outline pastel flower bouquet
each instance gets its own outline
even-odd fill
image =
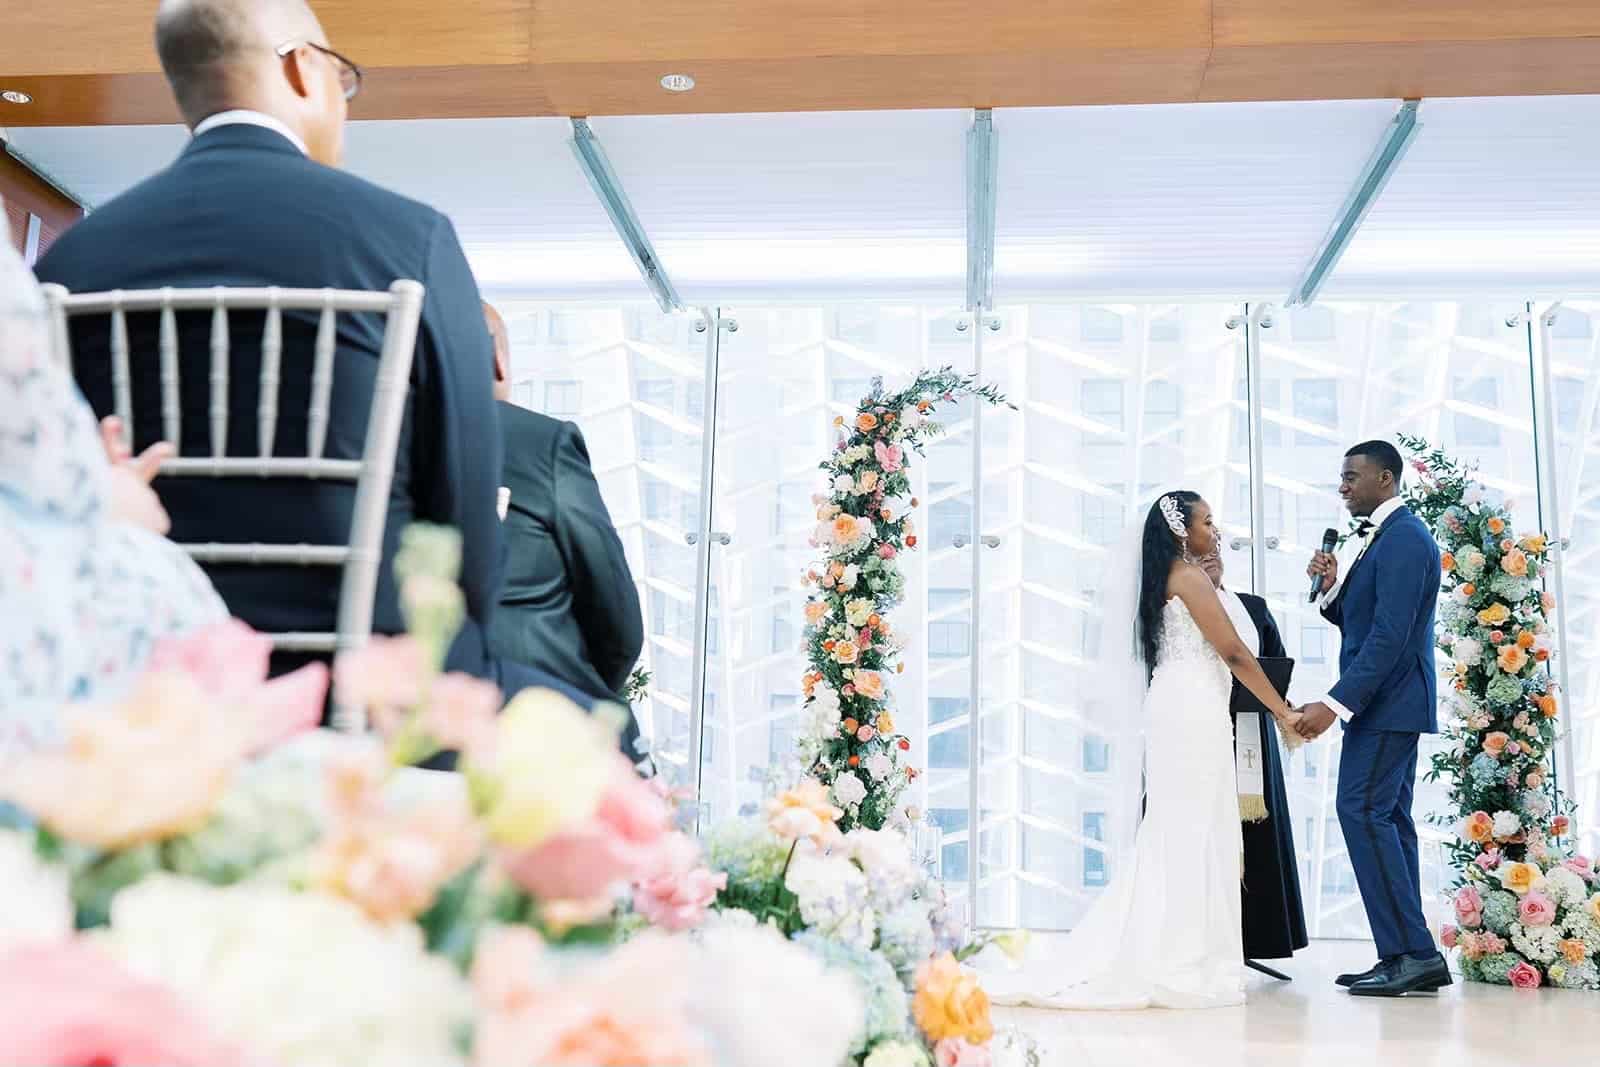
[[[855,1038],[856,990],[797,945],[765,929],[696,931],[727,880],[675,824],[672,798],[635,774],[618,748],[615,726],[541,690],[520,693],[503,712],[493,686],[439,670],[462,616],[454,532],[413,526],[397,563],[409,633],[340,657],[335,666],[341,700],[364,706],[381,733],[377,739],[315,733],[329,677],[321,666],[265,683],[269,641],[234,622],[162,647],[148,676],[120,704],[69,709],[66,745],[27,755],[0,775],[0,799],[22,814],[22,825],[0,832],[0,1063],[376,1065],[473,1064],[497,1067],[616,1064],[754,1067],[773,1020],[790,1021],[809,1062],[839,1062]],[[409,768],[445,749],[459,753],[460,776]],[[743,975],[742,1013],[725,1008],[727,974]]]
[[[860,1011],[851,1039],[848,1062],[866,1067],[989,1067],[998,1048],[1013,1053],[1011,1062],[1037,1065],[1037,1052],[1025,1036],[1015,1032],[996,1034],[987,998],[975,974],[961,964],[991,943],[1018,957],[1026,945],[1021,934],[986,935],[967,943],[946,901],[942,887],[913,862],[909,842],[899,831],[857,827],[840,831],[843,814],[818,779],[808,778],[769,801],[766,814],[718,824],[708,834],[707,861],[725,880],[714,904],[718,924],[763,925],[811,952],[829,972],[850,979]]]
[[[810,775],[825,784],[842,811],[841,826],[881,829],[894,818],[899,797],[918,771],[906,761],[912,742],[896,730],[887,678],[904,667],[896,661],[902,646],[887,617],[903,596],[906,580],[896,560],[919,544],[911,514],[920,502],[913,496],[908,464],[943,427],[929,417],[938,405],[969,397],[980,403],[1007,404],[997,389],[946,368],[922,373],[907,388],[888,394],[878,381],[850,419],[836,418],[839,436],[833,453],[820,466],[829,480],[829,492],[813,497],[818,525],[810,543],[826,556],[803,577],[811,593],[806,609],[805,641],[810,666],[801,680],[806,699],[804,721],[798,740],[801,758]]]
[[[1600,989],[1600,873],[1590,858],[1573,855],[1566,843],[1571,807],[1557,791],[1549,766],[1559,734],[1558,691],[1548,666],[1556,651],[1548,617],[1556,605],[1539,581],[1551,559],[1544,536],[1515,534],[1510,505],[1492,495],[1458,462],[1418,438],[1401,439],[1417,456],[1406,495],[1408,506],[1433,528],[1444,551],[1438,645],[1447,658],[1447,683],[1440,700],[1450,715],[1444,733],[1449,746],[1434,756],[1430,780],[1447,780],[1453,812],[1432,817],[1435,824],[1453,829],[1457,838],[1447,845],[1459,876],[1454,895],[1455,923],[1443,927],[1442,943],[1458,952],[1463,975],[1469,980],[1528,988],[1547,984],[1574,989]]]

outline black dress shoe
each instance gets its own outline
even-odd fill
[[[1375,976],[1383,966],[1386,960],[1381,959],[1365,972],[1340,974],[1336,978],[1336,985],[1345,988],[1349,988],[1359,981]]]
[[[1419,959],[1409,955],[1401,956],[1381,964],[1376,974],[1359,980],[1350,987],[1350,995],[1368,997],[1399,997],[1412,993],[1430,993],[1451,985],[1453,980],[1444,957],[1435,952],[1432,956]]]

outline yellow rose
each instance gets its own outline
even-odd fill
[[[840,665],[847,665],[854,664],[859,659],[859,647],[852,641],[846,640],[838,643],[833,650],[833,657]]]
[[[990,1017],[989,999],[975,977],[965,971],[949,952],[919,966],[913,1005],[915,1022],[927,1037],[935,1042],[949,1038],[961,1038],[974,1045],[986,1044],[993,1036],[994,1030]]]
[[[592,815],[616,772],[617,736],[606,719],[585,713],[567,698],[551,690],[527,689],[515,697],[498,718],[491,765],[470,768],[471,784],[491,840],[522,850],[535,847],[557,832]]]
[[[1600,923],[1600,893],[1596,893],[1591,897],[1586,906],[1590,919],[1596,923]]]
[[[1477,616],[1480,624],[1487,626],[1500,626],[1509,620],[1511,616],[1510,609],[1504,604],[1498,602],[1480,611]]]
[[[1543,553],[1547,547],[1547,538],[1542,535],[1530,535],[1521,540],[1520,545],[1525,551],[1537,555]]]
[[[1544,881],[1543,875],[1537,866],[1526,863],[1510,863],[1502,866],[1499,873],[1503,888],[1521,896],[1541,887]]]
[[[862,598],[856,598],[846,602],[846,619],[851,626],[859,628],[866,625],[873,611],[872,601]]]

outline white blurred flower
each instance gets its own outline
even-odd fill
[[[1517,834],[1522,828],[1521,819],[1515,813],[1508,811],[1496,812],[1493,818],[1493,832],[1496,838],[1509,838]]]
[[[698,934],[701,947],[698,971],[693,977],[692,1010],[697,1021],[710,1033],[722,1055],[722,1067],[814,1067],[844,1062],[855,1034],[864,1026],[864,1013],[851,978],[827,972],[821,960],[771,927],[713,923]],[[789,1035],[791,1039],[774,1041],[774,1035]]]
[[[866,876],[843,856],[823,854],[814,849],[797,849],[791,860],[785,879],[785,888],[795,895],[802,918],[810,929],[826,937],[863,949],[870,948],[876,935],[877,916],[867,905],[868,890]]]
[[[249,1047],[267,1061],[310,1067],[410,1067],[416,1064],[460,1064],[455,1034],[472,1016],[472,999],[466,983],[448,960],[425,953],[420,929],[409,922],[382,927],[369,921],[355,906],[330,895],[242,885],[224,889],[157,874],[118,894],[112,908],[110,929],[91,935],[102,948],[140,974],[168,986],[206,1015],[219,1035]]]
[[[843,590],[850,591],[856,588],[860,575],[860,568],[854,564],[846,566],[843,574],[838,583]]]
[[[0,951],[24,942],[54,941],[68,937],[73,932],[74,914],[66,868],[39,860],[28,836],[12,831],[0,831],[0,899],[5,902],[0,911]]]
[[[842,494],[849,494],[854,492],[855,482],[854,478],[847,474],[840,474],[833,479],[832,488],[835,493]]]
[[[851,626],[859,628],[866,625],[873,612],[874,605],[871,600],[864,598],[855,598],[846,602],[846,619]]]
[[[1474,666],[1482,659],[1483,647],[1479,642],[1470,638],[1461,638],[1456,641],[1453,651],[1454,662],[1467,666]]]
[[[806,705],[807,718],[804,733],[808,736],[820,739],[830,738],[836,734],[841,718],[841,706],[839,694],[830,684],[822,683],[815,688],[812,701]]]
[[[1464,490],[1462,496],[1462,502],[1467,505],[1474,505],[1481,504],[1484,499],[1484,491],[1482,486],[1476,483],[1471,483]]]
[[[1522,795],[1521,802],[1522,812],[1532,820],[1540,820],[1551,811],[1551,805],[1549,799],[1541,790],[1529,790]]]
[[[890,522],[898,522],[913,510],[910,503],[910,498],[902,496],[886,497],[881,506],[890,512]]]
[[[847,771],[840,774],[833,784],[832,791],[835,802],[844,807],[849,808],[859,804],[867,795],[866,787],[859,777],[852,772]]]
[[[864,762],[865,768],[874,781],[882,781],[891,775],[894,770],[893,760],[885,753],[879,752],[868,757]]]
[[[918,1045],[904,1039],[878,1043],[863,1061],[863,1067],[927,1067],[929,1061],[925,1051]],[[914,407],[908,411],[916,411]]]

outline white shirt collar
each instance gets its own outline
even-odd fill
[[[196,138],[211,130],[227,125],[252,125],[262,127],[278,133],[288,140],[304,155],[309,155],[305,142],[282,121],[268,114],[246,109],[234,109],[213,114],[197,124],[192,133]]]
[[[1374,531],[1379,528],[1396,512],[1405,505],[1401,497],[1396,496],[1379,505],[1367,519],[1373,524]]]

